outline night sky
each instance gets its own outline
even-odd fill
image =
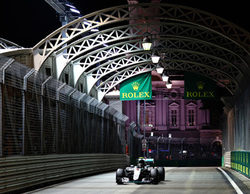
[[[32,47],[42,39],[61,26],[58,16],[54,9],[47,4],[44,0],[0,0],[0,37],[1,37],[16,43],[24,47]],[[162,0],[162,2],[175,4],[184,5],[202,10],[207,11],[228,20],[249,31],[250,31],[250,8],[247,0],[236,0],[238,1],[223,0]],[[70,0],[81,12],[82,16],[83,15],[108,7],[127,4],[127,0],[93,0],[89,1],[85,0]],[[142,1],[147,3],[147,0]]]

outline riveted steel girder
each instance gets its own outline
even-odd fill
[[[22,47],[8,40],[1,38],[0,39],[0,49],[13,49],[22,48]]]
[[[235,80],[225,83],[224,84],[224,80],[233,80],[230,76],[219,71],[215,68],[209,67],[209,68],[205,65],[194,62],[187,61],[181,60],[170,60],[164,62],[165,68],[165,69],[170,70],[175,70],[191,72],[195,72],[203,75],[225,86],[231,94],[234,94],[238,86],[238,84]],[[150,67],[145,63],[146,64],[134,65],[122,71],[118,72],[117,72],[104,81],[98,86],[91,89],[97,90],[98,95],[98,99],[101,100],[105,95],[108,92],[114,87],[125,80],[140,73],[142,73],[150,71],[155,69],[155,65],[150,65]]]
[[[184,22],[188,23],[192,23],[196,25],[203,26],[218,32],[228,37],[237,42],[241,45],[248,51],[250,50],[250,41],[249,32],[246,31],[223,19],[206,12],[191,8],[182,6],[167,4],[139,4],[135,5],[130,5],[120,6],[114,7],[91,13],[60,28],[51,34],[35,46],[34,49],[35,55],[42,55],[37,58],[37,66],[41,65],[46,58],[59,47],[83,33],[92,29],[100,27],[108,24],[135,19],[130,17],[130,13],[134,10],[141,6],[154,8],[158,10],[158,14],[157,17],[162,18],[166,18],[169,20],[175,20]],[[39,53],[39,49],[43,49],[41,53]],[[139,18],[144,16],[136,16]]]
[[[64,58],[67,59],[66,64],[73,60],[78,56],[82,54],[90,51],[106,44],[112,44],[117,41],[125,41],[129,39],[141,38],[143,33],[142,29],[147,25],[144,24],[135,24],[131,25],[120,26],[108,29],[80,38],[75,41],[70,42],[67,46],[62,47],[56,51],[56,54],[63,53]],[[174,23],[155,23],[150,25],[150,32],[157,34],[158,37],[167,36],[167,37],[184,38],[202,41],[207,44],[209,43],[221,48],[226,49],[238,55],[244,55],[244,50],[237,45],[226,38],[214,32],[198,26],[194,26],[186,24]],[[215,50],[219,50],[218,48]]]
[[[103,76],[100,76],[103,73],[102,69],[105,69],[105,73],[111,73],[118,70],[123,67],[130,65],[124,62],[124,60],[120,60],[116,61],[116,56],[118,59],[125,58],[124,56],[128,55],[128,53],[135,54],[142,51],[140,44],[138,44],[138,40],[131,40],[124,43],[117,44],[107,47],[96,50],[80,58],[79,64],[82,66],[83,71],[88,77],[92,79],[91,84],[95,83]],[[205,65],[208,67],[213,67],[219,71],[224,72],[230,76],[232,81],[242,80],[243,76],[243,72],[236,66],[225,59],[213,55],[216,54],[212,52],[209,54],[204,53],[209,49],[200,47],[204,49],[204,52],[193,51],[191,47],[185,47],[181,46],[178,48],[186,48],[184,49],[180,49],[168,48],[163,46],[158,48],[163,54],[164,52],[164,57],[169,60],[184,60],[201,64]],[[92,76],[89,72],[92,72],[96,69],[101,70],[95,74],[99,73],[99,76]],[[150,61],[149,55],[144,55],[145,59],[138,62]],[[126,60],[132,62],[133,64],[132,60],[127,60],[130,58],[127,56]],[[92,88],[90,86],[87,91],[89,92]],[[159,42],[159,45],[164,45],[164,43]],[[93,83],[93,78],[97,80]],[[132,45],[133,42],[136,45]],[[224,55],[225,58],[228,55]],[[158,39],[161,40],[165,39]],[[109,69],[109,71],[106,70]]]
[[[210,54],[224,59],[232,62],[236,63],[239,68],[242,68],[242,72],[246,72],[247,65],[240,55],[235,52],[236,51],[240,53],[240,48],[234,45],[234,47],[227,42],[227,43],[221,38],[215,38],[216,34],[208,36],[208,32],[202,34],[205,36],[201,36],[201,30],[197,31],[193,30],[191,32],[191,27],[186,31],[183,29],[188,26],[180,26],[178,23],[179,29],[175,26],[172,29],[174,28],[174,32],[169,30],[166,32],[160,32],[160,35],[158,35],[158,39],[164,37],[165,41],[161,40],[157,40],[157,44],[162,47],[175,48],[184,48],[190,50],[198,51]],[[86,55],[90,55],[95,51],[105,44],[113,44],[117,42],[117,41],[126,43],[129,39],[133,39],[137,38],[142,35],[136,33],[142,33],[137,24],[132,26],[124,26],[110,30],[106,30],[80,39],[70,44],[56,52],[57,54],[62,53],[65,60],[65,64],[60,64],[66,67],[71,62],[74,64],[81,60]],[[192,33],[192,37],[188,37],[187,31]],[[220,43],[218,46],[215,42],[216,41]],[[177,32],[183,32],[181,33],[176,35]],[[218,33],[216,37],[220,37]],[[157,24],[158,28],[160,24]],[[211,37],[210,39],[207,37]]]
[[[142,65],[146,64],[151,63],[151,56],[149,53],[145,53],[141,52],[141,53],[128,54],[126,58],[122,57],[120,57],[116,59],[105,63],[92,69],[85,74],[86,77],[87,87],[85,91],[85,92],[90,93],[91,90],[95,84],[99,81],[100,81],[107,76],[109,76],[115,72],[119,71],[132,66],[135,65]],[[76,85],[78,84],[77,82]]]
[[[150,54],[142,50],[141,42],[144,32],[149,30],[155,40],[154,45],[162,54],[164,65],[166,69],[170,69],[184,71],[190,71],[202,74],[220,82],[227,80],[225,87],[233,94],[237,91],[240,82],[250,75],[249,62],[250,40],[250,36],[248,32],[223,19],[208,13],[191,8],[176,5],[162,4],[138,4],[134,5],[119,6],[102,10],[89,14],[62,27],[51,34],[39,43],[33,48],[34,58],[34,65],[37,70],[43,65],[48,57],[52,55],[56,57],[58,73],[57,77],[61,80],[64,74],[73,73],[74,80],[73,84],[77,89],[83,81],[85,85],[84,91],[90,93],[93,89],[98,93],[99,99],[108,91],[113,87],[126,79],[136,75],[136,70],[140,73],[149,71],[154,68],[150,61]],[[145,9],[149,8],[157,10],[157,14],[150,19],[140,14],[135,14],[137,9],[142,7]],[[92,29],[99,29],[99,32],[91,32]]]

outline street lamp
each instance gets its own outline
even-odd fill
[[[170,157],[170,144],[171,146],[170,142],[172,138],[172,134],[170,133],[168,134],[169,142],[168,147],[169,155]]]
[[[163,74],[162,77],[163,81],[168,82],[169,77],[167,75]]]
[[[160,59],[160,56],[155,53],[157,52],[153,52],[152,57],[151,55],[151,59],[154,64],[158,64]]]
[[[151,49],[152,43],[151,38],[150,40],[149,36],[147,36],[143,38],[142,45],[144,50],[147,51]]]
[[[158,137],[157,140],[157,161],[159,158],[159,143],[160,137]]]
[[[166,85],[167,88],[170,89],[172,88],[172,83],[168,80],[167,84]]]
[[[157,65],[156,70],[158,74],[162,74],[164,70],[164,68],[158,64]]]

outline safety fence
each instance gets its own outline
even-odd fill
[[[248,151],[232,151],[231,154],[231,168],[245,175],[250,178],[250,152]]]
[[[60,155],[54,155],[32,156],[20,156],[14,157],[0,158],[0,193],[21,193],[25,191],[31,190],[35,188],[41,187],[61,181],[69,179],[76,178],[99,173],[110,171],[114,171],[118,168],[122,168],[128,165],[128,157],[123,154],[62,154]]]
[[[137,128],[138,128],[135,122],[131,122],[128,129],[128,137],[127,135],[128,149],[130,150],[128,150],[130,158],[130,162],[133,164],[135,164],[138,157],[139,157],[143,156],[142,147],[142,143],[143,135],[136,132]]]
[[[231,168],[231,153],[232,152],[229,151],[225,152],[222,156],[222,160],[221,160],[223,168],[224,167]]]
[[[92,153],[112,153],[121,154],[125,152],[125,123],[127,117],[113,108],[57,80],[45,75],[17,62],[10,58],[0,56],[0,153],[0,157],[19,155],[63,154]]]

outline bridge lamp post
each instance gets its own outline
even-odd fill
[[[143,50],[147,51],[151,50],[152,44],[151,34],[147,32],[144,35],[144,37],[142,43]],[[144,110],[143,113],[144,111],[143,118],[143,134],[145,141],[146,139],[146,125],[145,127],[146,123],[146,101],[144,100],[143,106]],[[140,101],[138,101],[138,119],[140,118],[139,113],[140,115],[140,111],[139,109],[140,105]],[[144,152],[144,158],[146,155],[145,150]],[[159,62],[159,58],[158,60],[157,64]]]
[[[151,57],[151,59],[154,64],[158,64],[160,59],[160,56],[158,55],[154,52]],[[163,71],[162,70],[162,72],[163,72]]]
[[[170,158],[170,148],[171,144],[170,143],[172,138],[172,134],[170,132],[168,135],[169,144],[168,145],[169,156]]]
[[[159,143],[160,137],[158,137],[157,140],[157,161],[159,158]]]
[[[164,70],[164,68],[158,64],[156,68],[156,70],[158,74],[162,74]]]
[[[150,38],[150,34],[148,32],[148,35],[147,33],[143,39],[142,44],[143,49],[146,51],[147,51],[151,50],[152,44],[152,42]]]
[[[163,74],[162,77],[163,81],[167,82],[168,84],[168,81],[169,77],[167,75]]]
[[[166,85],[167,88],[170,89],[172,88],[172,83],[168,80],[167,84]]]
[[[159,56],[160,55],[155,52],[154,51],[151,57],[152,62],[155,64],[157,64],[156,69],[156,70],[158,74],[162,74],[164,70],[164,68],[158,64],[160,60],[161,57]]]

